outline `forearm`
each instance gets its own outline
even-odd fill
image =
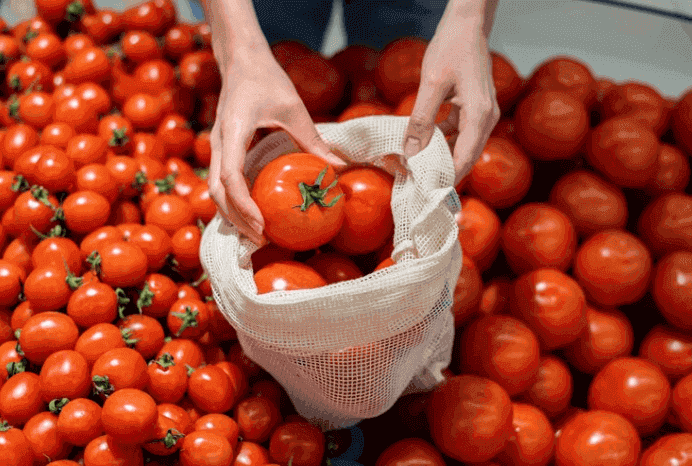
[[[445,11],[445,16],[447,16],[453,21],[463,20],[475,23],[481,28],[486,38],[489,37],[494,20],[495,14],[499,0],[450,0]]]
[[[244,50],[254,51],[268,46],[256,16],[253,5],[252,0],[201,0],[206,17],[212,31],[212,46],[217,59],[222,65],[230,56],[230,51],[237,52]]]

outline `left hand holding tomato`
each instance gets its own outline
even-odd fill
[[[453,151],[453,160],[455,171],[455,187],[470,170],[480,155],[489,136],[500,116],[492,76],[492,62],[488,47],[488,37],[493,18],[496,0],[463,2],[450,1],[437,29],[426,50],[423,60],[420,86],[404,139],[404,153],[407,158],[416,154],[428,145],[434,132],[436,115],[443,101],[448,100],[454,105],[447,120],[439,124],[443,131],[458,129],[458,133],[450,141]]]

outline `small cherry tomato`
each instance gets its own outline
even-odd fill
[[[68,443],[81,447],[84,447],[92,441],[103,434],[103,427],[101,419],[101,414],[102,408],[95,402],[86,398],[77,398],[70,401],[62,407],[58,416],[57,426],[59,432]]]

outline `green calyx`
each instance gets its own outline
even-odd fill
[[[299,183],[299,188],[303,201],[301,205],[293,207],[295,208],[299,207],[302,212],[306,211],[311,205],[315,203],[322,207],[332,207],[344,194],[340,194],[332,199],[329,203],[325,203],[324,199],[327,195],[328,191],[337,185],[339,179],[336,179],[328,186],[324,189],[320,188],[322,181],[328,170],[328,166],[326,166],[319,174],[314,184],[310,185],[303,182]]]
[[[192,310],[192,308],[186,305],[184,312],[180,313],[171,313],[171,315],[180,319],[182,323],[175,336],[178,337],[188,328],[193,328],[198,327],[197,316],[199,312],[198,310]]]

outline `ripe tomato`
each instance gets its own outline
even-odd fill
[[[212,431],[196,431],[189,434],[183,439],[181,448],[180,461],[181,466],[214,466],[231,465],[233,461],[233,448],[227,439],[219,433]]]
[[[427,417],[431,430],[431,435],[435,445],[442,453],[460,461],[473,462],[488,461],[503,450],[513,432],[512,419],[512,407],[508,393],[497,384],[487,379],[470,375],[463,375],[449,378],[433,391],[427,409]]]
[[[478,269],[472,259],[463,254],[462,261],[462,269],[455,285],[452,309],[455,327],[458,328],[462,326],[475,311],[480,300],[483,286],[482,278]],[[390,259],[386,260],[377,267],[380,268],[386,267],[389,261],[394,262]]]
[[[110,96],[104,88],[92,82],[87,82],[77,86],[75,91],[76,95],[86,102],[92,105],[93,108],[98,115],[105,115],[111,110],[112,104]]]
[[[615,309],[609,309],[603,312],[587,305],[586,319],[588,323],[584,333],[574,342],[565,349],[565,359],[576,368],[582,372],[589,374],[595,374],[613,359],[630,355],[634,344],[634,335],[632,325],[623,313]]]
[[[51,459],[60,460],[66,458],[73,447],[64,440],[59,433],[57,426],[58,416],[51,412],[45,411],[35,415],[27,421],[23,429],[24,434],[31,447],[34,454],[34,465],[39,466],[47,466]]]
[[[380,55],[377,67],[376,81],[378,89],[390,104],[397,104],[406,95],[416,91],[420,83],[423,57],[428,42],[417,38],[407,37],[393,41],[387,45]]]
[[[183,198],[175,194],[161,194],[151,201],[145,212],[145,224],[154,225],[159,227],[166,231],[169,235],[173,235],[176,231],[186,226],[194,224],[194,215],[191,210],[190,204]]]
[[[461,354],[460,359],[460,373],[467,373],[485,377],[497,383],[505,389],[510,396],[514,396],[527,390],[533,383],[538,371],[540,363],[540,349],[538,340],[532,331],[520,321],[510,316],[485,316],[465,327],[460,337],[459,350]]]
[[[587,325],[586,314],[586,300],[584,292],[575,280],[556,269],[544,268],[527,273],[515,281],[513,298],[511,304],[511,311],[514,316],[523,320],[535,333],[541,343],[542,348],[553,349],[564,346],[576,340]]]
[[[34,455],[30,445],[21,429],[13,427],[4,422],[0,427],[0,461],[9,466],[33,466],[34,459]]]
[[[77,398],[70,401],[63,406],[58,416],[57,425],[58,431],[65,441],[71,444],[78,446],[83,447],[96,438],[103,434],[103,428],[101,420],[101,407],[95,402],[86,398]]]
[[[584,237],[589,236],[599,231],[615,228],[623,228],[627,222],[628,212],[626,199],[620,188],[604,180],[595,173],[585,170],[578,170],[562,176],[553,186],[550,193],[550,202],[564,212],[570,219],[577,233]]]
[[[8,373],[8,365],[11,363],[15,363],[15,370],[16,368],[16,363],[21,363],[23,358],[17,351],[17,340],[10,340],[0,344],[0,382],[4,383],[13,371],[11,365],[10,368],[11,369]]]
[[[529,79],[527,83],[526,88],[531,91],[537,91],[545,89],[554,89],[567,93],[583,102],[588,110],[594,104],[596,97],[596,90],[595,81],[591,71],[588,66],[584,63],[571,57],[556,57],[549,59],[538,66]]]
[[[109,323],[114,321],[117,316],[118,306],[118,297],[112,287],[104,283],[96,281],[89,283],[83,284],[72,293],[67,304],[67,313],[75,322],[80,327],[84,329],[89,328],[100,323]]]
[[[240,429],[240,435],[243,439],[259,443],[264,443],[282,422],[282,417],[279,406],[276,401],[265,397],[251,396],[237,403],[234,407],[234,418]]]
[[[286,65],[285,70],[295,87],[309,114],[319,114],[328,113],[337,106],[343,95],[346,83],[346,77],[342,72],[326,59],[317,54],[307,54],[299,58],[296,58]]]
[[[206,183],[202,183],[193,188],[189,196],[189,200],[190,206],[197,220],[198,220],[207,225],[216,215],[217,211],[217,207],[210,195],[208,187]]]
[[[321,252],[306,260],[305,264],[311,267],[325,279],[329,284],[347,280],[352,280],[364,276],[358,267],[348,256],[335,252]]]
[[[573,394],[574,385],[572,376],[568,367],[560,358],[550,355],[541,357],[537,376],[532,385],[524,394],[522,398],[538,408],[550,418],[554,419],[565,412],[568,408]]]
[[[135,64],[139,64],[149,60],[161,58],[162,52],[154,36],[146,31],[142,31],[130,30],[123,35],[120,41],[121,49],[126,59]]]
[[[209,309],[203,301],[187,298],[185,299],[179,299],[171,306],[167,316],[167,325],[169,332],[178,338],[185,338],[195,340],[199,339],[206,332],[208,328],[211,316]]]
[[[668,112],[665,105],[663,96],[652,87],[642,83],[628,82],[620,85],[614,85],[604,95],[601,102],[602,117],[606,119],[618,116],[626,116],[631,117],[645,125],[652,128],[656,134],[661,135],[667,122]]]
[[[184,397],[188,387],[188,380],[187,369],[182,365],[176,364],[171,355],[165,352],[160,358],[156,359],[149,363],[147,370],[149,378],[146,390],[158,403],[176,403]]]
[[[55,104],[51,95],[47,93],[39,91],[34,91],[27,94],[23,94],[18,101],[17,115],[21,121],[32,126],[38,130],[42,129],[52,122],[53,118]]]
[[[174,61],[179,61],[182,56],[193,51],[195,48],[195,31],[194,27],[188,24],[181,23],[167,30],[164,39],[164,52],[167,58]]]
[[[494,51],[491,51],[492,67],[492,72],[493,80],[496,92],[496,98],[499,106],[503,114],[509,110],[515,102],[522,90],[524,84],[515,67],[507,57]]]
[[[530,161],[519,146],[503,138],[496,138],[490,137],[487,142],[482,154],[469,174],[468,191],[492,207],[497,208],[505,208],[516,204],[527,194],[532,182],[533,172],[533,167]]]
[[[101,9],[92,14],[86,14],[81,17],[79,24],[79,30],[89,37],[97,44],[107,44],[120,34],[123,28],[122,24],[121,13],[108,9]]]
[[[316,426],[304,421],[297,421],[280,424],[272,434],[269,445],[270,458],[277,463],[291,462],[297,466],[317,466],[321,464],[324,453],[325,437],[321,430]]]
[[[98,115],[91,104],[85,101],[80,96],[74,96],[56,103],[53,118],[54,122],[60,122],[70,124],[77,133],[96,133],[98,124]]]
[[[392,109],[389,107],[383,104],[371,102],[355,102],[350,105],[341,113],[337,119],[337,122],[342,122],[357,118],[378,115],[388,115],[392,114]]]
[[[18,92],[25,91],[31,87],[40,89],[49,93],[52,89],[52,74],[49,67],[38,61],[26,60],[28,61],[18,61],[13,63],[6,72],[6,85],[13,91]]]
[[[68,59],[71,59],[84,50],[92,47],[95,45],[93,40],[89,36],[85,34],[78,33],[78,34],[69,35],[65,39],[63,43]]]
[[[85,465],[95,466],[125,465],[130,466],[144,466],[144,458],[141,446],[125,444],[117,441],[108,435],[102,435],[89,442],[84,450],[84,459]]]
[[[140,353],[133,349],[123,347],[112,349],[102,354],[94,363],[91,372],[91,378],[94,386],[95,392],[103,396],[110,396],[113,392],[128,388],[142,390],[146,387],[148,380],[147,365]]]
[[[101,163],[90,163],[77,170],[76,175],[75,189],[78,191],[90,191],[99,194],[105,198],[109,204],[108,208],[110,216],[110,205],[114,203],[119,196],[118,187],[115,180],[105,165]]]
[[[459,228],[459,240],[463,253],[473,260],[480,271],[486,271],[496,258],[500,248],[501,230],[500,220],[495,211],[478,198],[470,197],[461,197],[461,210],[455,214],[455,219]]]
[[[176,338],[163,345],[156,357],[159,358],[165,353],[170,353],[176,363],[183,366],[188,365],[194,368],[198,368],[205,363],[203,351],[197,343],[188,339]]]
[[[27,44],[26,51],[27,55],[31,60],[43,63],[44,65],[53,70],[60,68],[64,63],[67,56],[62,41],[58,35],[50,33],[43,33],[35,37]]]
[[[636,429],[628,420],[619,414],[606,411],[595,410],[578,413],[567,421],[556,440],[555,449],[555,466],[584,466],[592,464],[608,464],[614,466],[637,466],[641,446],[641,442]]]
[[[131,388],[123,388],[116,391],[107,398],[103,405],[101,417],[105,433],[120,444],[141,444],[151,439],[154,435],[158,413],[154,399],[142,390]]]
[[[270,460],[269,451],[261,445],[257,443],[249,441],[242,441],[238,443],[238,447],[233,466],[250,465],[268,465]]]
[[[639,466],[671,465],[688,466],[692,457],[692,434],[688,433],[675,433],[671,434],[663,435],[644,451],[641,457]]]
[[[76,169],[78,170],[87,165],[96,164],[104,164],[106,161],[106,155],[108,148],[108,144],[106,140],[100,136],[89,134],[80,134],[73,137],[69,140],[65,151],[69,158],[73,160]]]
[[[671,125],[676,142],[688,153],[692,153],[692,137],[690,137],[689,132],[690,128],[692,128],[692,90],[682,95],[671,112],[672,116],[671,121]]]
[[[107,140],[109,145],[115,154],[128,154],[131,150],[132,144],[129,138],[135,133],[131,121],[124,116],[117,114],[112,114],[103,117],[99,122],[98,129],[98,135]]]
[[[692,329],[692,306],[690,297],[692,297],[692,252],[679,251],[667,255],[657,263],[652,290],[653,296],[659,310],[666,320],[679,329],[686,330]]]
[[[139,246],[125,241],[115,241],[103,245],[98,249],[98,253],[95,261],[99,277],[105,283],[114,287],[135,287],[141,285],[146,277],[147,269],[147,257]]]
[[[257,286],[258,295],[274,291],[285,291],[297,289],[314,288],[325,286],[328,284],[321,275],[309,266],[299,262],[293,261],[282,261],[269,264],[254,274],[254,279]]]
[[[669,253],[679,250],[692,251],[692,230],[689,226],[689,220],[692,213],[692,196],[681,193],[672,193],[655,198],[645,209],[641,215],[638,226],[639,237],[646,243],[655,257],[660,258]]]
[[[19,123],[12,126],[8,127],[2,142],[2,161],[6,167],[12,167],[16,158],[29,149],[37,145],[39,138],[37,131],[31,126],[23,123]]]
[[[212,431],[225,437],[231,445],[234,451],[236,451],[239,435],[239,427],[233,418],[221,413],[210,413],[199,418],[194,424],[194,431]]]
[[[89,369],[87,361],[79,352],[72,350],[62,350],[51,354],[42,365],[40,373],[40,379],[41,395],[44,401],[48,403],[52,400],[65,398],[72,399],[85,397],[89,394],[90,388]]]
[[[13,306],[19,301],[19,297],[22,290],[22,286],[26,279],[26,274],[23,269],[13,263],[6,260],[0,260],[0,306]]]
[[[67,196],[63,202],[62,207],[64,214],[65,225],[71,232],[79,234],[85,234],[105,225],[110,215],[110,202],[102,195],[93,191],[78,191]]]
[[[194,130],[190,129],[188,121],[182,115],[175,113],[170,113],[161,120],[156,131],[156,135],[163,145],[165,153],[170,157],[185,158],[192,150],[194,144],[195,136]]]
[[[514,434],[510,438],[507,448],[499,454],[497,459],[501,464],[510,465],[548,465],[553,457],[554,451],[555,435],[553,427],[544,413],[539,409],[529,404],[519,403],[512,403]]]
[[[72,350],[75,346],[80,332],[73,320],[63,313],[47,311],[38,313],[28,319],[22,328],[19,339],[19,343],[26,358],[36,364],[43,364],[52,353],[62,350]]]
[[[630,233],[620,230],[607,230],[594,235],[582,244],[575,257],[573,273],[589,299],[593,302],[605,306],[615,306],[632,303],[643,297],[649,287],[652,268],[652,260],[651,255],[645,245],[635,236]]]
[[[383,451],[377,459],[376,466],[393,466],[410,462],[417,462],[431,466],[442,466],[446,464],[444,458],[436,448],[425,440],[418,438],[405,438],[390,445]]]
[[[170,308],[178,299],[178,287],[172,279],[165,275],[153,273],[146,277],[143,289],[140,293],[137,305],[143,314],[149,316],[156,318],[166,317]]]
[[[686,375],[692,372],[692,339],[686,333],[677,331],[662,325],[657,325],[648,332],[641,343],[639,350],[639,356],[648,360],[659,366],[659,367],[673,384]]]
[[[199,227],[191,225],[180,227],[171,237],[172,249],[172,254],[173,258],[176,263],[176,268],[181,271],[194,270],[201,267],[199,255],[199,251],[202,235]]]
[[[4,383],[0,389],[0,410],[3,420],[14,426],[21,427],[30,419],[35,415],[45,410],[45,405],[41,397],[40,382],[39,375],[29,372],[21,372],[12,376]]]
[[[688,157],[680,150],[674,146],[666,144],[660,144],[654,177],[651,185],[647,187],[647,191],[654,195],[664,194],[670,192],[680,192],[685,190],[689,183],[691,170]]]
[[[672,413],[672,421],[686,432],[692,432],[692,375],[688,375],[677,382],[673,390],[671,403]]]
[[[265,225],[264,232],[269,240],[285,248],[297,251],[305,251],[316,248],[332,240],[339,232],[344,221],[346,200],[332,168],[320,158],[310,154],[299,153],[280,156],[265,166],[256,178],[252,187],[252,198],[257,204],[264,219]]]
[[[110,242],[122,240],[123,236],[120,230],[113,226],[104,226],[90,233],[81,240],[80,247],[80,252],[83,260],[93,252],[99,249],[103,245]]]
[[[218,66],[213,54],[207,50],[200,50],[185,54],[179,61],[180,76],[179,81],[182,86],[191,89],[200,95],[206,93],[218,93],[221,87],[221,78]]]
[[[59,310],[67,305],[73,290],[77,285],[68,275],[63,265],[49,264],[42,267],[36,268],[28,275],[24,287],[24,293],[27,299],[31,302],[35,312],[40,313],[47,311],[55,311]]]
[[[74,349],[85,357],[90,367],[91,367],[101,355],[113,349],[126,347],[120,329],[111,323],[98,323],[85,330],[80,336],[77,341]]]
[[[570,220],[566,215],[556,208],[544,203],[529,203],[518,207],[509,217],[503,226],[502,245],[506,257],[513,271],[519,275],[523,273],[543,267],[552,267],[565,272],[571,265],[577,244],[577,238],[575,230]]]
[[[236,404],[237,400],[236,394],[232,386],[232,381],[222,369],[214,365],[209,365],[195,369],[193,373],[189,376],[187,393],[190,398],[196,407],[202,411],[208,413],[223,413],[228,411]]]
[[[157,127],[162,117],[162,106],[158,98],[149,94],[143,93],[136,93],[127,98],[123,107],[123,114],[132,124],[134,130],[151,130]]]
[[[126,317],[118,323],[120,329],[123,337],[130,346],[140,353],[145,360],[150,360],[157,354],[164,344],[164,330],[162,325],[155,318],[145,315],[133,314]]]

